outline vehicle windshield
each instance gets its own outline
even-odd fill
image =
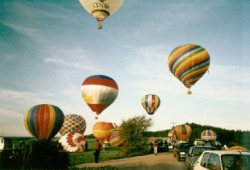
[[[222,162],[224,169],[228,169],[241,170],[249,170],[250,168],[250,155],[223,155],[222,158]]]
[[[216,148],[212,147],[197,147],[193,148],[193,156],[199,156],[206,150],[216,150]]]
[[[179,148],[182,149],[187,149],[192,145],[187,143],[183,143],[179,145]]]

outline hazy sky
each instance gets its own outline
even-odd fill
[[[105,21],[102,30],[97,29],[97,24],[93,17],[83,8],[78,0],[0,0],[0,135],[20,136],[29,135],[25,128],[23,120],[25,114],[32,106],[44,103],[56,105],[66,114],[79,114],[85,118],[87,125],[86,134],[92,133],[92,128],[95,122],[95,115],[82,99],[80,90],[83,80],[89,76],[97,74],[103,74],[113,78],[119,86],[119,93],[117,99],[99,117],[98,121],[105,121],[114,122],[119,125],[122,121],[137,115],[145,115],[153,120],[152,131],[170,129],[173,121],[177,124],[182,124],[186,122],[237,130],[250,130],[250,69],[249,62],[250,40],[250,1],[244,0],[126,0],[120,9]],[[192,88],[193,95],[187,95],[185,86],[170,73],[167,64],[168,56],[176,46],[191,43],[200,45],[208,51],[211,58],[209,71]],[[149,116],[141,105],[141,98],[147,94],[157,94],[161,100],[161,104],[154,116]]]

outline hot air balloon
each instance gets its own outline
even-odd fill
[[[97,114],[95,119],[99,118],[97,116],[102,113],[102,111],[112,104],[117,97],[118,93],[118,86],[116,82],[111,78],[107,76],[103,75],[94,75],[85,79],[82,84],[81,90],[83,99],[88,105],[91,109],[91,110]]]
[[[115,12],[120,8],[124,1],[125,0],[80,0],[81,5],[95,18],[98,23],[98,28],[101,29],[102,29],[102,22],[111,15]]]
[[[24,118],[24,123],[27,130],[32,136],[38,140],[49,140],[55,136],[63,125],[64,117],[64,115],[62,111],[59,107],[53,105],[47,104],[42,104],[31,107],[25,115]]]
[[[176,136],[177,140],[180,141],[187,141],[189,138],[191,134],[192,130],[190,126],[186,124],[184,125],[177,125],[174,129]]]
[[[205,130],[203,131],[202,131],[201,135],[201,139],[207,141],[215,141],[217,137],[216,133],[212,130]]]
[[[110,145],[113,146],[120,146],[124,144],[125,140],[121,135],[121,132],[119,128],[116,128],[112,130],[110,137]]]
[[[94,136],[95,137],[101,141],[107,140],[108,142],[112,131],[113,128],[114,130],[114,127],[112,123],[108,122],[96,122],[93,127],[92,132]]]
[[[200,46],[195,44],[186,44],[176,47],[170,54],[168,60],[168,64],[169,68],[173,75],[181,81],[189,90],[188,89],[188,94],[192,94],[190,88],[203,76],[208,69],[210,64],[210,57],[207,51],[207,50]]]
[[[63,124],[60,130],[61,131],[59,131],[62,136],[68,133],[73,132],[77,132],[81,134],[85,134],[84,133],[86,129],[86,124],[85,120],[82,116],[75,114],[68,114],[70,115],[65,115]]]
[[[85,148],[86,140],[82,134],[75,132],[71,132],[69,133],[68,133],[63,136],[59,139],[59,144],[60,142],[63,147],[64,151],[69,152],[81,152],[85,151]]]
[[[143,96],[143,98],[141,99],[141,103],[142,105],[149,115],[153,115],[160,105],[160,99],[157,95],[150,94]]]

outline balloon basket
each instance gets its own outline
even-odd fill
[[[98,23],[98,29],[102,29],[103,28],[102,23]]]
[[[188,95],[191,95],[192,93],[191,89],[190,91],[189,89],[187,92]]]

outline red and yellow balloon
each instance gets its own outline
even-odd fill
[[[102,113],[102,111],[106,109],[108,107],[114,102],[118,95],[118,86],[116,82],[111,78],[107,76],[103,75],[94,75],[85,79],[82,84],[81,90],[82,96],[84,100],[91,109],[92,111],[96,113],[96,119],[98,118],[97,116]]]
[[[49,140],[55,136],[63,125],[64,117],[64,115],[62,111],[59,107],[49,104],[41,104],[32,107],[27,111],[24,117],[24,123],[27,130],[35,139],[40,140]]]
[[[170,54],[168,60],[168,64],[169,68],[173,75],[177,78],[189,89],[187,93],[191,95],[191,88],[208,70],[210,63],[210,57],[206,49],[198,45],[194,44],[186,44],[176,47]]]

